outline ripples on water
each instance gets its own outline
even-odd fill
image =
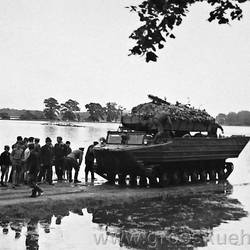
[[[250,220],[248,216],[250,209],[250,187],[249,182],[250,146],[249,143],[239,158],[233,160],[235,169],[229,180],[234,186],[227,184],[222,188],[218,184],[213,192],[207,192],[180,197],[170,197],[142,200],[133,203],[111,204],[108,201],[104,204],[93,204],[87,207],[75,201],[69,204],[39,207],[33,209],[30,218],[23,218],[21,213],[16,218],[8,217],[1,218],[0,249],[107,249],[175,249],[179,248],[184,249],[202,248],[213,249],[234,249],[235,245],[230,240],[230,235],[234,234],[239,237],[238,241],[239,245],[238,249],[250,249]],[[95,140],[105,135],[107,130],[117,128],[118,124],[99,124],[83,123],[81,128],[59,127],[43,125],[38,122],[18,122],[0,121],[0,146],[14,143],[17,135],[40,137],[42,142],[48,135],[55,141],[56,136],[61,135],[65,140],[71,140],[73,149],[82,146],[86,147]],[[243,134],[250,135],[250,128],[242,127],[225,127],[225,134]],[[240,243],[242,233],[247,235]]]

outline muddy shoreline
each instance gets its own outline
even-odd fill
[[[39,249],[39,239],[41,231],[37,230],[38,226],[43,228],[45,233],[49,233],[53,228],[52,218],[56,218],[55,224],[63,226],[62,218],[73,215],[82,216],[87,212],[92,218],[92,223],[100,225],[99,233],[119,240],[119,244],[129,248],[144,249],[151,249],[153,245],[155,249],[177,249],[185,247],[189,248],[206,246],[211,239],[213,228],[218,226],[225,221],[238,220],[249,215],[238,200],[230,197],[233,186],[226,182],[217,184],[213,183],[179,186],[174,186],[166,188],[135,188],[104,185],[90,186],[81,185],[73,186],[66,183],[53,186],[42,185],[45,192],[44,196],[36,198],[30,198],[30,189],[26,187],[15,190],[10,189],[0,190],[0,225],[4,235],[14,230],[16,239],[22,236],[25,227],[26,246],[35,249]],[[136,235],[136,241],[133,240]]]
[[[231,185],[227,183],[194,185],[180,186],[164,188],[123,188],[116,186],[103,185],[91,186],[80,185],[74,186],[64,183],[66,184],[59,184],[51,187],[47,185],[42,186],[44,190],[44,195],[36,198],[30,198],[30,189],[25,186],[19,189],[14,190],[10,189],[0,189],[0,220],[3,220],[11,218],[29,218],[36,217],[40,219],[46,213],[54,214],[58,210],[67,210],[69,211],[91,206],[92,207],[100,207],[113,204],[130,204],[136,201],[155,198],[169,199],[167,197],[176,198],[190,197],[195,195],[208,194],[213,193],[216,200],[216,192],[220,197],[225,195],[231,187]]]

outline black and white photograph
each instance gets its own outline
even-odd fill
[[[250,0],[0,0],[0,250],[183,250],[246,250],[250,249],[250,30]]]

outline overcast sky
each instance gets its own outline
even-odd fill
[[[227,113],[231,111],[250,110],[250,3],[245,4],[244,20],[224,26],[207,22],[209,9],[207,4],[197,4],[192,8],[180,27],[175,31],[176,39],[170,41],[165,49],[159,52],[159,59],[157,63],[146,63],[143,57],[127,56],[134,42],[128,38],[133,29],[138,28],[138,18],[124,7],[137,1],[129,0],[0,0],[0,107],[35,109],[43,109],[43,99],[50,97],[54,97],[61,103],[71,98],[79,102],[83,110],[86,103],[93,102],[98,102],[103,105],[111,100],[129,109],[140,103],[148,101],[147,94],[151,94],[166,98],[171,102],[179,101],[185,103],[189,101],[193,106],[204,108],[213,115],[222,112]]]

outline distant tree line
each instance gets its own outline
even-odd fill
[[[13,119],[28,120],[38,120],[61,121],[86,121],[97,122],[101,121],[106,122],[115,122],[120,121],[122,112],[126,109],[114,102],[109,102],[104,106],[98,103],[94,103],[92,102],[85,105],[87,112],[80,112],[79,103],[75,100],[70,99],[65,102],[60,104],[55,98],[49,97],[44,100],[45,107],[43,111],[33,110],[22,110],[12,109],[6,108],[0,109],[0,119],[5,120]]]
[[[45,107],[43,111],[44,117],[48,120],[55,121],[53,120],[74,121],[81,121],[80,109],[79,104],[77,101],[70,99],[64,103],[60,104],[58,102],[55,98],[51,97],[44,100]],[[100,122],[98,121],[117,122],[121,117],[122,113],[125,109],[121,106],[119,106],[114,102],[109,102],[103,107],[100,103],[90,103],[85,105],[85,109],[86,108],[89,115],[85,120],[87,121]]]
[[[77,101],[70,99],[64,103],[60,104],[58,102],[55,98],[51,97],[44,100],[45,107],[43,111],[44,116],[47,120],[51,120],[51,121],[55,120],[72,121],[80,121],[80,118],[78,112],[80,111],[79,104]]]
[[[87,110],[89,114],[88,121],[98,121],[116,122],[121,119],[122,113],[125,109],[121,106],[119,106],[114,102],[108,102],[103,108],[100,103],[90,103],[85,105],[85,107]]]
[[[221,113],[216,116],[216,119],[219,124],[223,125],[227,125],[244,126],[250,126],[250,111],[241,111],[237,113],[235,112],[231,112],[226,115],[226,114]]]
[[[5,108],[4,109],[0,109],[0,119],[5,120],[13,119],[28,120],[43,120],[45,119],[42,111],[36,110],[22,110]]]

